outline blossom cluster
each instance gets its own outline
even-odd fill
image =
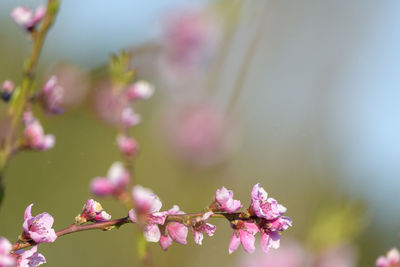
[[[282,216],[286,211],[286,208],[278,203],[275,199],[267,197],[265,190],[257,183],[253,188],[251,196],[252,201],[250,207],[246,210],[242,212],[238,212],[242,207],[241,201],[233,199],[233,192],[223,187],[217,190],[213,202],[206,210],[199,214],[186,214],[189,219],[185,220],[179,220],[180,215],[185,215],[176,204],[167,211],[161,211],[162,204],[158,196],[148,189],[138,186],[134,187],[132,193],[133,199],[136,205],[136,210],[130,210],[129,215],[132,222],[138,222],[140,219],[144,224],[143,229],[146,240],[150,242],[159,242],[162,249],[165,250],[171,245],[173,241],[182,244],[187,244],[188,229],[192,231],[195,243],[202,245],[203,235],[213,236],[217,226],[208,223],[208,220],[216,214],[224,214],[229,221],[234,231],[229,246],[229,253],[235,251],[241,243],[245,251],[252,254],[255,250],[255,233],[261,233],[261,244],[264,252],[268,252],[269,248],[279,248],[280,233],[292,225],[290,218]]]

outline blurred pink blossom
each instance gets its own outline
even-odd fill
[[[11,16],[16,23],[25,29],[29,31],[33,30],[38,23],[43,19],[46,13],[46,7],[44,6],[39,6],[34,13],[31,9],[30,9],[26,7],[17,7],[11,12]]]
[[[293,241],[286,240],[286,241],[279,250],[275,250],[270,252],[266,254],[261,252],[258,252],[253,255],[243,255],[238,264],[237,263],[237,267],[252,267],[256,266],[265,267],[311,267],[311,255],[305,250],[300,245]]]
[[[145,81],[138,81],[134,83],[127,89],[126,94],[126,96],[128,101],[138,100],[149,99],[154,93],[154,86],[149,83]]]
[[[10,100],[15,88],[15,86],[13,82],[9,80],[7,80],[2,83],[1,93],[1,97],[4,101],[8,102]]]
[[[122,135],[118,135],[120,136],[117,136],[117,143],[118,147],[122,154],[129,157],[133,156],[137,154],[139,150],[139,145],[136,139]]]
[[[376,264],[377,267],[396,267],[400,266],[400,256],[399,251],[395,248],[390,249],[385,256],[382,256],[377,259]]]
[[[41,92],[41,102],[43,106],[43,107],[47,114],[58,114],[63,113],[64,110],[61,108],[61,104],[63,100],[64,96],[64,88],[60,85],[56,76],[51,76],[44,86]]]
[[[180,85],[184,84],[188,85],[192,81],[196,80],[206,69],[205,67],[216,50],[221,34],[222,23],[217,18],[211,11],[201,7],[194,7],[181,10],[175,10],[169,14],[163,22],[162,27],[163,36],[161,42],[163,44],[162,51],[159,63],[161,73],[165,82],[176,89]]]
[[[55,144],[55,139],[54,135],[49,134],[45,135],[43,128],[38,119],[34,118],[32,112],[28,111],[23,114],[23,121],[25,125],[24,134],[24,142],[23,144],[25,148],[40,150],[47,150],[53,148]]]
[[[90,185],[90,190],[94,195],[101,196],[105,196],[112,195],[117,196],[125,191],[130,179],[130,173],[126,170],[121,162],[114,162],[109,169],[106,177],[97,177],[93,179]]]
[[[83,71],[77,67],[71,64],[67,63],[62,63],[48,69],[46,73],[49,73],[45,76],[50,76],[49,74],[57,77],[57,83],[63,90],[62,98],[60,100],[59,105],[64,109],[69,109],[77,106],[82,103],[89,91],[89,83],[87,75]]]
[[[217,165],[227,159],[234,149],[236,138],[236,133],[232,122],[222,111],[211,104],[204,102],[187,102],[185,103],[180,102],[176,103],[170,103],[167,107],[165,121],[164,125],[170,146],[175,155],[185,163],[198,167],[208,167]]]
[[[0,237],[0,267],[10,267],[15,265],[15,258],[9,253],[11,253],[12,245],[6,238],[2,237]]]

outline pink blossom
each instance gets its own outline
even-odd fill
[[[153,86],[149,83],[145,81],[137,81],[129,87],[126,93],[126,97],[128,101],[145,99],[149,99],[154,93],[154,86]]]
[[[101,204],[92,199],[89,199],[84,206],[83,209],[82,213],[77,216],[76,216],[75,220],[76,224],[82,224],[89,221],[96,222],[107,221],[111,219],[111,215],[110,215],[106,212],[104,210]]]
[[[165,129],[171,149],[176,155],[181,160],[185,163],[193,166],[205,168],[222,163],[231,153],[234,149],[236,141],[236,133],[233,121],[219,108],[209,102],[198,100],[187,101],[185,98],[185,101],[175,101],[170,103],[165,110]]]
[[[221,189],[217,189],[215,196],[215,202],[217,205],[217,210],[220,211],[224,211],[229,213],[233,213],[237,211],[241,208],[242,208],[241,202],[238,200],[234,200],[233,197],[233,193],[232,191],[227,189],[223,186]]]
[[[19,251],[15,254],[19,254],[18,259],[17,258],[18,267],[34,267],[46,263],[46,259],[45,258],[42,254],[37,252],[38,247],[37,245],[26,251]]]
[[[129,157],[133,156],[137,154],[139,149],[139,146],[136,140],[133,138],[122,135],[119,135],[117,138],[117,143],[118,147],[122,154]]]
[[[163,230],[162,234],[160,238],[160,245],[161,247],[164,251],[168,249],[168,248],[172,243],[172,241],[182,244],[187,244],[187,240],[186,242],[188,231],[188,227],[181,223],[175,222],[168,222],[166,226]],[[168,210],[168,215],[184,214],[184,212],[180,211],[178,206],[174,205],[172,209]]]
[[[7,102],[10,100],[15,88],[15,86],[13,82],[9,80],[5,80],[2,85],[1,96],[2,99]]]
[[[121,162],[114,162],[109,169],[106,177],[97,177],[93,179],[90,185],[90,189],[92,193],[98,196],[102,196],[113,195],[117,196],[126,189],[130,179],[130,173],[126,170]]]
[[[23,119],[25,124],[24,137],[24,144],[25,148],[40,150],[47,150],[53,148],[55,143],[55,139],[54,135],[49,134],[45,135],[43,128],[38,119],[34,118],[31,112],[24,112]]]
[[[272,198],[268,198],[268,193],[259,185],[261,184],[256,184],[253,188],[251,195],[252,200],[250,209],[255,213],[258,218],[264,218],[268,220],[272,220],[277,218],[281,215],[286,212],[286,208],[282,205],[278,204],[276,200]]]
[[[120,120],[122,125],[126,127],[132,127],[138,125],[141,121],[141,117],[139,114],[135,113],[133,109],[130,107],[126,107],[122,110]]]
[[[386,256],[382,256],[377,259],[376,264],[377,267],[398,267],[400,264],[400,256],[399,251],[395,248],[393,248],[387,252]]]
[[[56,76],[52,76],[47,82],[44,86],[41,92],[41,101],[44,108],[47,114],[59,114],[63,113],[64,110],[60,106],[63,100],[64,96],[64,89],[60,84],[59,86],[58,80]]]
[[[255,250],[255,238],[254,236],[259,230],[256,224],[248,222],[240,221],[239,220],[236,224],[232,224],[232,227],[235,229],[230,242],[229,247],[229,254],[233,253],[239,246],[240,244],[241,243],[245,251],[249,253],[253,253]]]
[[[6,239],[7,238],[1,237],[0,240],[0,267],[9,267],[14,266],[15,262],[15,258],[10,255],[12,247],[11,243]]]
[[[42,213],[34,217],[31,215],[31,211],[33,204],[30,204],[26,209],[24,214],[23,233],[22,237],[25,239],[31,239],[37,243],[49,243],[53,242],[58,238],[53,228],[51,228],[54,222],[53,218],[50,214],[46,213]]]
[[[204,233],[208,235],[209,236],[213,236],[216,230],[216,226],[208,223],[204,223],[199,226],[196,226],[193,230],[193,232],[194,240],[197,244],[202,245],[203,235]]]
[[[11,12],[11,16],[18,25],[29,31],[32,31],[35,27],[44,17],[46,13],[46,7],[44,6],[39,6],[34,13],[31,9],[24,7],[17,7]]]
[[[153,193],[150,189],[145,188],[139,185],[138,185],[133,188],[132,193],[133,199],[139,214],[149,214],[157,212],[159,212],[162,206],[162,205],[161,201],[157,195]]]

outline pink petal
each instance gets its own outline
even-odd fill
[[[26,220],[32,217],[31,212],[31,208],[32,210],[33,203],[29,205],[26,209],[24,215],[24,220]]]
[[[163,234],[160,238],[160,244],[161,248],[165,251],[169,248],[168,247],[172,245],[172,241],[173,241],[171,237],[169,236],[165,236]]]
[[[249,253],[253,253],[255,250],[255,237],[250,233],[244,230],[239,230],[240,240],[245,251]]]
[[[135,209],[131,209],[130,211],[129,209],[129,217],[132,222],[135,223],[137,222],[136,214],[134,210]]]
[[[238,248],[240,244],[240,239],[237,235],[235,231],[232,235],[231,240],[229,244],[229,254],[233,253]]]
[[[168,232],[171,237],[175,242],[183,244],[187,244],[186,237],[187,239],[188,229],[184,224],[173,222],[167,225]]]
[[[144,235],[145,239],[149,242],[158,242],[160,239],[161,234],[159,228],[156,224],[147,224],[144,228]]]
[[[203,235],[201,232],[197,231],[194,230],[193,233],[193,235],[195,243],[200,244],[198,245],[202,245],[202,241],[204,236]]]

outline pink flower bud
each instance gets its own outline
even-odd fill
[[[46,213],[42,213],[34,217],[31,214],[31,209],[34,204],[30,204],[25,210],[23,228],[23,233],[22,237],[25,239],[31,239],[37,243],[49,243],[54,242],[57,238],[55,231],[51,228],[54,222],[53,218],[50,214]]]
[[[45,258],[42,254],[37,252],[38,246],[36,245],[29,250],[16,253],[18,255],[17,263],[19,267],[34,267],[46,263],[46,259]]]
[[[92,193],[98,196],[104,196],[111,195],[118,196],[121,192],[125,191],[127,185],[128,185],[130,178],[129,172],[126,170],[121,162],[114,162],[111,166],[107,174],[107,177],[97,177],[93,179],[90,185],[90,189]]]
[[[120,120],[121,120],[121,124],[126,127],[132,127],[138,125],[141,121],[141,117],[139,114],[135,113],[133,109],[130,107],[126,107],[122,110]]]
[[[24,7],[17,7],[11,12],[11,16],[18,25],[19,25],[23,28],[29,31],[32,31],[35,27],[44,17],[46,13],[46,7],[44,6],[39,6],[36,10],[35,14],[31,9]]]
[[[117,137],[117,143],[118,147],[122,154],[129,157],[136,155],[138,153],[139,147],[138,149],[139,146],[137,142],[134,138],[132,138],[122,135],[121,135]]]
[[[240,201],[238,200],[234,200],[233,197],[233,193],[232,191],[227,189],[223,186],[221,189],[217,189],[215,196],[215,201],[218,205],[218,211],[224,211],[229,213],[233,213],[240,209],[242,206]]]
[[[56,76],[52,76],[47,82],[44,86],[41,93],[41,102],[43,107],[47,114],[59,114],[63,113],[64,110],[60,106],[63,100],[64,96],[64,91],[63,87],[59,85],[58,80]]]
[[[7,102],[10,100],[15,88],[15,86],[13,82],[9,80],[5,80],[2,85],[1,96],[2,99]]]
[[[128,101],[144,99],[149,99],[154,93],[154,86],[145,81],[137,81],[129,87],[126,93],[126,97]]]
[[[8,267],[15,266],[15,258],[10,254],[11,252],[12,246],[8,239],[1,237],[0,240],[0,267]]]
[[[93,200],[94,199],[89,199],[85,205],[84,205],[82,213],[75,218],[76,224],[82,224],[89,221],[96,222],[107,221],[111,219],[111,215],[110,215],[106,212],[104,210],[100,203]]]

